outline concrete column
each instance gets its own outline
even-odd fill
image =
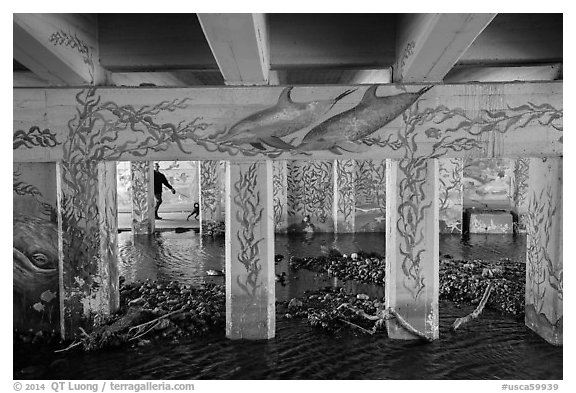
[[[334,228],[336,233],[344,233],[355,232],[356,181],[356,164],[355,160],[335,160],[333,165],[334,169],[334,221],[335,223]]]
[[[563,234],[562,230],[563,220],[563,200],[562,193],[563,181],[562,156],[552,158],[530,158],[528,189],[528,211],[526,219],[527,236],[526,281],[525,324],[547,341],[555,345],[562,345],[563,341]]]
[[[152,234],[155,229],[155,222],[154,213],[155,203],[154,190],[153,167],[149,161],[131,161],[131,167],[132,201],[132,231],[133,235],[145,235]]]
[[[386,175],[386,230],[387,234],[386,249],[386,279],[385,288],[386,306],[394,309],[414,328],[429,337],[437,339],[439,332],[438,306],[439,288],[439,265],[438,208],[439,198],[438,161],[434,159],[424,161],[407,160],[387,160]],[[403,328],[394,320],[388,320],[387,327],[389,337],[395,339],[411,339],[416,338]]]
[[[213,160],[201,161],[200,177],[201,189],[201,202],[200,207],[202,214],[202,226],[204,226],[223,221],[222,206],[221,202],[223,190],[222,187],[222,177],[224,174],[223,168],[220,161]]]
[[[527,196],[529,164],[530,160],[529,158],[519,158],[514,161],[511,183],[512,195],[512,210],[514,217],[514,231],[517,233],[526,233],[526,215],[528,212],[528,200]]]
[[[90,330],[95,319],[115,311],[119,308],[119,294],[117,248],[116,162],[112,161],[107,162],[82,161],[73,163],[63,162],[57,165],[58,215],[58,227],[60,286],[61,333],[69,338],[79,335],[79,326]]]
[[[288,225],[287,212],[287,162],[283,160],[284,161],[273,161],[273,179],[274,209],[273,207],[274,215],[274,223],[275,233],[286,233]]]
[[[439,198],[439,222],[441,233],[449,233],[462,234],[463,195],[463,185],[462,181],[464,164],[462,158],[439,158],[439,179],[440,185]]]
[[[226,336],[231,339],[269,339],[275,336],[275,289],[273,192],[272,187],[273,173],[271,160],[248,163],[227,163],[226,180]]]
[[[22,331],[59,331],[60,327],[58,272],[59,251],[58,246],[56,170],[55,163],[13,163],[13,272],[12,276],[13,284],[13,328]]]

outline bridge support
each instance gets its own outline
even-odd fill
[[[131,161],[132,206],[132,231],[133,235],[145,235],[152,234],[155,229],[154,207],[155,207],[153,171],[151,162],[147,161]]]
[[[260,161],[249,163],[227,162],[226,179],[226,336],[231,339],[269,339],[275,336],[275,291],[273,194],[272,185],[273,173],[271,161]]]
[[[71,338],[79,334],[79,327],[90,328],[93,321],[100,316],[116,311],[119,307],[119,295],[117,242],[116,161],[83,161],[71,160],[57,164],[58,239],[60,254],[59,263],[60,287],[61,332],[64,337]]]
[[[274,204],[274,217],[275,233],[286,233],[288,225],[287,198],[287,182],[288,178],[287,163],[286,159],[281,161],[273,161],[273,182]]]
[[[562,186],[563,182],[562,157],[530,158],[528,184],[528,211],[526,219],[527,235],[526,280],[525,321],[526,325],[547,341],[555,345],[563,345],[563,243],[562,239],[563,209]]]
[[[201,230],[204,231],[212,225],[223,222],[223,209],[224,175],[224,162],[216,160],[205,160],[200,163],[200,178],[201,200],[200,204],[201,214]]]
[[[387,234],[386,249],[386,277],[385,290],[386,306],[392,308],[413,327],[430,338],[437,339],[439,334],[438,304],[439,290],[439,262],[438,207],[439,199],[438,159],[420,160],[403,159],[399,161],[395,160],[388,160],[386,170],[386,230]],[[386,325],[389,337],[395,339],[412,339],[417,338],[393,320],[389,320]]]

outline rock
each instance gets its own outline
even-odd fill
[[[303,307],[303,302],[296,298],[292,298],[294,299],[291,299],[288,305],[289,310],[291,308]]]
[[[146,301],[143,297],[139,297],[139,298],[132,300],[127,304],[132,307],[133,306],[141,306],[145,304],[146,302]]]

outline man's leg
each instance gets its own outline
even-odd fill
[[[158,211],[160,206],[162,202],[162,197],[161,193],[159,194],[155,194],[156,201],[155,212],[155,217],[156,219],[160,219],[162,218],[158,216]]]

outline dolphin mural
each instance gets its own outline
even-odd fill
[[[360,152],[365,151],[365,147],[353,142],[368,136],[392,121],[413,104],[422,95],[433,87],[431,86],[426,87],[415,93],[402,93],[397,95],[381,97],[376,96],[377,85],[371,85],[366,91],[359,104],[352,108],[328,119],[318,125],[308,132],[296,150],[305,151],[328,150],[336,154],[341,154],[338,149],[354,152]]]
[[[327,112],[340,100],[356,90],[352,89],[347,90],[333,99],[321,100],[304,103],[299,103],[292,101],[290,94],[293,87],[285,87],[281,93],[275,106],[254,113],[234,124],[227,133],[220,138],[218,142],[229,142],[235,144],[250,144],[257,149],[265,150],[264,144],[279,149],[294,149],[294,146],[287,143],[280,138],[291,134],[308,126]]]

